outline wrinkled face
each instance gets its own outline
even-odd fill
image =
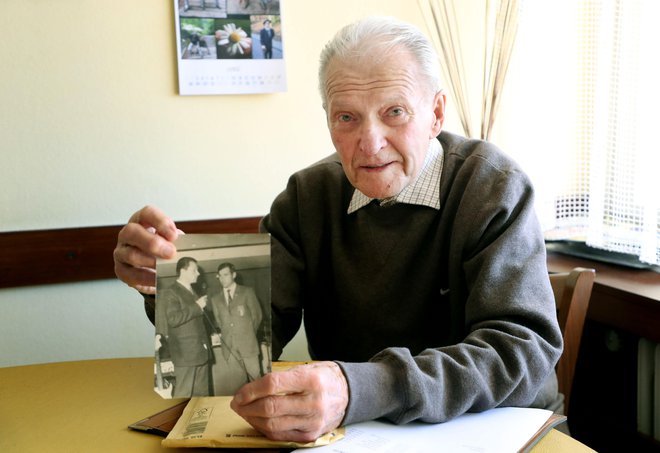
[[[230,268],[227,267],[222,269],[218,273],[218,278],[223,288],[227,288],[231,286],[235,279],[236,275],[234,272],[231,272]]]
[[[431,93],[424,83],[413,57],[405,50],[392,53],[378,62],[370,64],[362,59],[347,61],[334,60],[328,65],[326,90],[327,96],[326,112],[332,141],[341,159],[345,173],[352,185],[369,197],[380,199],[395,196],[416,179],[424,163],[430,140],[435,138],[440,132],[444,118],[445,96],[443,92]]]

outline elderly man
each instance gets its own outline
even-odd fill
[[[265,376],[239,389],[231,407],[257,429],[274,439],[308,441],[340,425],[382,417],[399,424],[411,421],[442,422],[468,411],[481,411],[498,406],[535,406],[555,409],[560,402],[553,370],[563,347],[546,270],[544,243],[533,208],[533,190],[527,176],[507,157],[491,144],[442,132],[446,97],[440,88],[437,58],[428,39],[412,26],[388,18],[367,18],[342,29],[322,51],[319,78],[327,122],[337,155],[292,175],[284,192],[277,197],[262,225],[272,238],[272,272],[273,358],[277,357],[304,320],[311,356],[320,362]],[[174,222],[155,207],[147,207],[133,215],[128,225],[120,232],[115,255],[117,277],[145,293],[152,291],[154,256],[171,256],[177,232]],[[144,225],[154,227],[156,234],[145,229]]]

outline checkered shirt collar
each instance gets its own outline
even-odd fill
[[[423,167],[417,180],[406,187],[396,196],[385,199],[379,200],[381,206],[389,205],[397,203],[402,203],[420,205],[429,207],[440,210],[440,181],[443,165],[443,157],[442,146],[438,140],[432,139],[430,143]],[[371,203],[374,199],[367,196],[357,189],[355,189],[347,211],[348,215]]]

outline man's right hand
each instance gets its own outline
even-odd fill
[[[206,307],[207,303],[207,297],[209,297],[205,295],[196,300],[196,304],[203,310]]]
[[[117,245],[114,250],[115,274],[121,281],[145,294],[156,294],[156,276],[155,267],[157,258],[172,258],[176,253],[176,248],[173,243],[180,232],[172,219],[167,216],[159,209],[153,206],[146,206],[132,215],[127,224],[119,232]]]

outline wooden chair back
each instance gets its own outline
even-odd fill
[[[550,281],[554,294],[557,307],[558,319],[564,342],[564,350],[556,367],[559,391],[564,395],[564,413],[568,414],[571,392],[584,324],[595,276],[595,269],[575,268],[569,272],[549,274]]]

